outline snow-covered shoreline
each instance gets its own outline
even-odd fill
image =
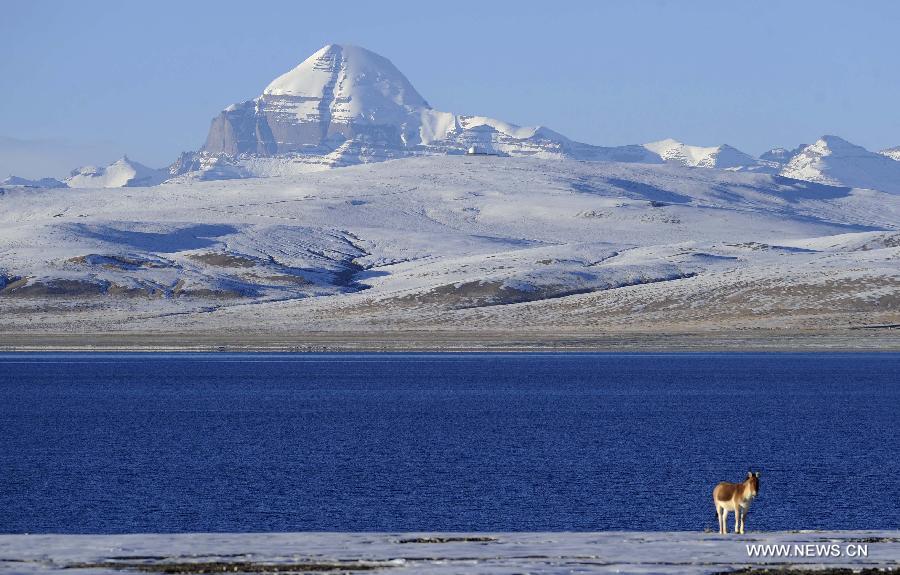
[[[43,535],[15,534],[0,535],[0,573],[120,573],[125,570],[148,572],[312,572],[394,572],[438,574],[569,573],[719,573],[757,567],[770,567],[789,570],[794,566],[828,570],[840,568],[900,570],[900,531],[888,531],[807,531],[747,534],[742,536],[689,532],[509,533],[308,533],[212,534]],[[751,557],[748,545],[780,545],[786,555],[762,557]],[[856,557],[865,550],[867,557]]]

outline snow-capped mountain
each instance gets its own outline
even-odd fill
[[[334,44],[324,47],[290,71],[272,81],[258,98],[229,106],[213,120],[205,145],[199,153],[183,157],[172,170],[175,176],[199,170],[205,179],[214,178],[203,166],[215,162],[216,168],[232,177],[241,173],[264,176],[289,174],[415,155],[465,153],[470,150],[485,154],[659,163],[657,156],[639,145],[609,148],[578,143],[544,127],[522,127],[488,117],[463,115],[434,110],[389,60],[360,47]]]
[[[67,187],[65,183],[54,178],[28,179],[12,175],[0,182],[0,186],[11,187],[49,188],[60,188]]]
[[[789,149],[781,147],[771,149],[760,155],[759,159],[763,162],[768,164],[774,167],[778,167],[779,170],[788,163],[789,163],[792,158],[804,150],[807,144],[802,144],[792,149]]]
[[[258,98],[230,106],[213,120],[204,151],[235,156],[244,153],[266,155],[283,153],[333,150],[348,139],[363,136],[395,145],[418,138],[417,127],[410,121],[422,110],[431,108],[407,80],[387,59],[361,48],[350,46],[329,45],[324,47],[293,69],[272,81]]]
[[[873,189],[900,194],[900,162],[881,154],[875,153],[835,136],[825,135],[793,156],[780,172],[781,176],[831,185]]]
[[[767,167],[757,159],[727,144],[711,147],[704,147],[688,145],[673,139],[665,139],[643,145],[643,147],[659,157],[662,161],[692,167],[712,168],[734,170],[762,170]]]
[[[670,139],[639,145],[606,147],[577,142],[545,127],[524,127],[487,117],[434,110],[390,60],[357,46],[331,44],[326,46],[266,86],[259,97],[229,106],[213,120],[204,146],[198,152],[185,152],[166,170],[154,170],[125,157],[104,168],[89,166],[77,169],[65,182],[71,187],[151,186],[166,181],[181,182],[283,176],[413,156],[475,154],[484,155],[681,165],[689,167],[774,174],[831,185],[871,188],[899,193],[900,146],[877,154],[833,136],[825,136],[811,146],[802,145],[795,149],[775,148],[755,158],[729,145],[697,146]],[[55,184],[45,178],[44,183],[28,180],[12,185],[38,186]]]
[[[879,153],[895,160],[900,161],[900,146],[895,147],[882,150]]]
[[[72,188],[108,188],[156,185],[167,179],[168,175],[167,171],[154,169],[129,159],[126,155],[106,167],[85,166],[72,171],[70,177],[66,179],[66,184]]]

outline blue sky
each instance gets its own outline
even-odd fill
[[[211,118],[228,104],[257,96],[267,83],[327,43],[354,43],[389,57],[435,109],[485,115],[521,124],[544,124],[577,140],[604,145],[639,143],[670,137],[701,145],[728,143],[755,155],[775,146],[794,146],[830,132],[872,149],[900,145],[900,70],[896,32],[900,27],[900,1],[835,2],[821,1],[761,2],[691,1],[549,2],[339,2],[121,2],[48,2],[31,0],[0,4],[0,174],[61,175],[80,162],[105,163],[124,153],[156,168],[171,162],[179,152],[201,146]]]

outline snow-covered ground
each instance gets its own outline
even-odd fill
[[[829,328],[900,322],[900,196],[878,191],[829,186],[771,175],[674,166],[493,157],[440,156],[405,159],[278,178],[183,183],[120,189],[7,189],[0,197],[0,326],[6,331],[137,330],[346,330],[528,328],[565,330],[755,327]]]
[[[412,533],[343,533],[64,535],[0,535],[0,573],[43,574],[58,573],[113,574],[128,568],[145,572],[191,573],[206,572],[353,572],[492,575],[521,573],[546,574],[580,573],[689,574],[720,573],[755,567],[833,569],[838,567],[900,569],[900,531],[826,531],[822,532],[750,533],[742,536],[681,532],[524,533]],[[790,556],[751,557],[747,545],[786,545]]]

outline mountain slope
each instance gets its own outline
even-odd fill
[[[66,184],[72,188],[111,188],[141,186],[151,186],[159,184],[169,176],[165,170],[159,170],[147,167],[124,156],[108,166],[100,168],[93,166],[87,166],[74,170],[66,180]]]
[[[826,135],[811,145],[805,147],[788,162],[780,172],[781,176],[825,184],[873,189],[900,194],[900,162],[883,155],[871,152],[862,147],[850,143],[838,137]]]
[[[802,144],[792,149],[782,148],[773,148],[762,154],[759,158],[761,161],[779,169],[775,171],[778,171],[782,168],[795,156],[801,152],[808,146],[806,144]]]
[[[890,158],[895,160],[900,161],[900,146],[889,148],[890,149],[881,150],[879,153]]]

